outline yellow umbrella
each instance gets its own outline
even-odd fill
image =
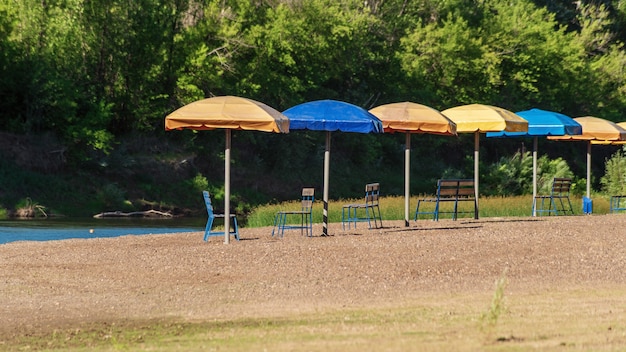
[[[590,198],[591,148],[591,144],[615,144],[626,143],[626,129],[611,121],[597,117],[587,116],[573,119],[582,126],[582,135],[547,136],[549,140],[570,141],[587,141],[587,183],[586,192],[587,198]]]
[[[220,96],[197,101],[182,107],[168,115],[165,120],[165,130],[183,129],[208,130],[219,128],[241,130],[254,130],[268,132],[285,133],[289,131],[289,121],[282,113],[260,102],[242,97],[230,96]]]
[[[591,144],[609,145],[621,145],[626,144],[626,140],[593,140],[592,139]],[[616,123],[616,125],[622,128],[626,129],[626,122],[618,122],[620,123]]]
[[[165,119],[165,130],[174,130],[188,129],[197,130],[209,130],[221,128],[226,129],[225,164],[225,201],[224,210],[225,220],[230,218],[230,164],[231,130],[254,130],[267,132],[284,133],[289,132],[289,120],[280,112],[260,102],[245,98],[233,96],[220,96],[197,101],[182,107],[168,115]],[[225,243],[230,243],[230,222],[226,220],[224,229]]]
[[[505,131],[510,132],[528,132],[528,121],[508,110],[495,106],[479,104],[469,104],[455,107],[442,111],[442,114],[446,116],[457,125],[457,133],[474,133],[475,138],[474,164],[475,198],[478,204],[479,194],[479,137],[480,133]]]
[[[383,128],[385,133],[402,132],[406,133],[405,152],[405,226],[409,226],[410,188],[410,155],[411,133],[423,133],[443,135],[457,135],[456,130],[456,124],[442,114],[437,110],[427,106],[411,102],[399,102],[378,106],[368,111],[374,115],[382,121]]]

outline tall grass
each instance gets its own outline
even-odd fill
[[[524,217],[532,215],[532,195],[500,197],[485,197],[479,199],[479,217]],[[254,208],[247,218],[246,227],[257,227],[272,226],[276,212],[282,210],[296,210],[300,208],[300,201],[283,202],[285,203],[262,205]],[[381,197],[380,202],[381,215],[384,220],[404,220],[404,197],[397,196]],[[342,205],[361,201],[364,199],[341,199],[330,201],[328,206],[329,216],[329,222],[341,222]],[[593,196],[593,214],[605,214],[609,212],[609,197],[598,194]],[[323,203],[317,199],[313,208],[313,223],[322,223],[322,213]],[[582,198],[571,196],[571,201],[575,214],[582,214]],[[415,196],[410,199],[409,220],[413,221],[417,201],[424,196]],[[462,202],[459,206],[460,210],[469,211],[468,213],[460,214],[459,218],[463,217],[472,218],[470,202]],[[442,214],[440,218],[449,218],[450,214]],[[434,207],[434,203],[430,206]]]

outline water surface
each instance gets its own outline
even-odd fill
[[[127,235],[144,235],[183,232],[193,232],[204,231],[206,219],[195,218],[175,219],[145,219],[131,218],[95,219],[90,218],[86,219],[65,219],[21,220],[0,220],[0,244],[18,241],[44,241],[77,238],[88,238],[115,237]]]

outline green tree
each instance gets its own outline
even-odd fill
[[[384,60],[379,49],[379,39],[375,30],[379,25],[374,16],[358,1],[349,1],[339,2],[327,0],[284,2],[266,10],[264,21],[251,27],[246,33],[247,42],[251,44],[244,54],[250,58],[239,65],[238,73],[241,77],[237,89],[261,100],[272,103],[281,108],[286,108],[305,101],[329,98],[343,100],[363,105],[370,99],[372,92],[378,90],[376,82],[380,80],[379,68]]]
[[[494,94],[490,81],[499,80],[497,73],[497,57],[488,55],[486,46],[482,38],[475,29],[470,26],[469,22],[457,13],[451,13],[441,22],[427,23],[419,22],[417,26],[402,39],[400,50],[397,54],[405,71],[417,87],[435,92],[441,106],[450,106],[462,103],[481,101]]]
[[[496,0],[486,2],[485,10],[496,15],[485,17],[481,26],[489,48],[489,54],[497,58],[498,65],[496,74],[498,78],[491,81],[499,95],[491,100],[501,106],[509,107],[515,111],[526,109],[533,106],[544,106],[559,111],[570,111],[574,110],[581,94],[586,91],[579,89],[589,76],[587,66],[584,62],[584,49],[576,40],[575,36],[566,32],[565,27],[558,25],[553,15],[544,8],[538,8],[530,2],[524,1],[514,2]]]
[[[482,102],[514,109],[521,109],[539,105],[561,110],[573,109],[581,90],[581,84],[588,76],[584,60],[584,48],[554,20],[554,16],[544,9],[539,9],[527,1],[513,2],[494,0],[482,2],[470,11],[450,11],[445,19],[426,23],[422,21],[403,38],[401,50],[396,54],[401,58],[404,70],[417,84],[436,92],[442,107],[463,103]]]

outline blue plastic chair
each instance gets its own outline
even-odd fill
[[[292,211],[280,211],[275,214],[274,225],[272,232],[272,236],[274,236],[275,232],[282,237],[283,237],[285,229],[300,229],[302,235],[306,229],[306,235],[311,238],[313,234],[312,227],[312,208],[314,201],[314,188],[302,188],[302,194],[301,209]],[[292,223],[288,223],[288,215],[299,217],[300,222],[296,224]]]
[[[212,236],[222,236],[226,233],[223,231],[213,231],[214,220],[217,218],[225,219],[225,214],[218,214],[214,213],[209,192],[207,191],[203,191],[203,195],[208,215],[208,220],[206,225],[204,237],[204,241],[208,241],[208,238]],[[234,235],[235,239],[239,242],[239,236],[237,219],[235,214],[230,214],[230,218],[233,222],[233,226],[231,227],[230,234]]]

